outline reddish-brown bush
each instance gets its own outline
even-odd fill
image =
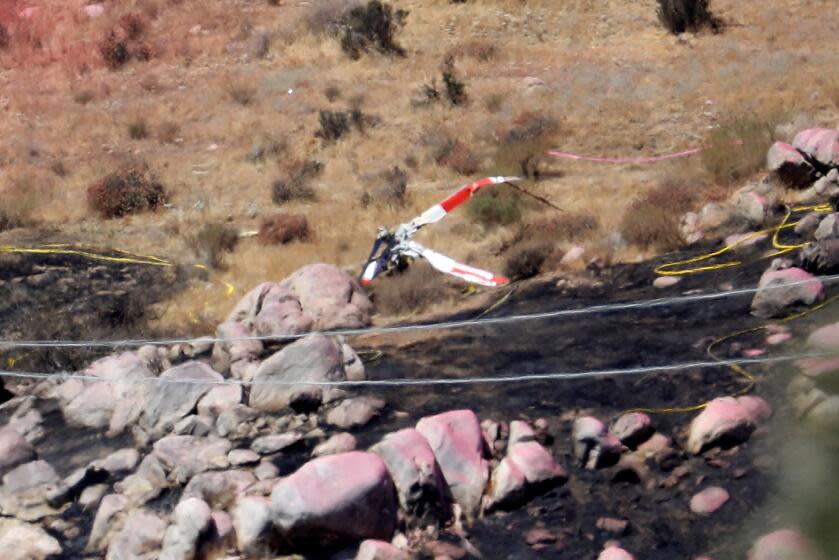
[[[167,200],[165,188],[145,163],[126,167],[107,176],[89,187],[87,191],[87,200],[90,208],[103,217],[108,218],[120,217],[129,214],[156,209]]]
[[[454,140],[450,145],[447,145],[437,159],[437,163],[447,167],[462,175],[471,175],[477,172],[480,167],[480,162],[478,157],[462,142],[458,140]]]
[[[279,214],[264,219],[261,224],[258,236],[259,241],[264,245],[283,244],[296,240],[306,241],[309,238],[310,232],[307,218],[302,214]]]

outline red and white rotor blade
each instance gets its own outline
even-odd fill
[[[445,217],[449,212],[469,199],[476,192],[480,189],[487,186],[509,182],[520,181],[520,177],[488,177],[467,184],[438,204],[425,211],[412,222],[418,228],[438,221]]]
[[[489,287],[494,287],[508,283],[509,279],[505,277],[467,265],[455,261],[449,257],[426,248],[422,248],[419,252],[421,256],[428,260],[432,267],[440,271],[457,277],[469,282]]]

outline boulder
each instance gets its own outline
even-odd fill
[[[799,260],[802,268],[811,273],[821,275],[836,274],[839,270],[839,239],[831,238],[809,244],[800,251],[799,256]]]
[[[326,385],[317,384],[333,381],[342,381],[346,379],[341,348],[333,339],[322,335],[310,335],[287,346],[267,359],[260,365],[254,378],[249,397],[249,406],[262,412],[277,412],[293,405],[301,408],[316,409],[324,399],[325,394],[335,390]],[[301,384],[301,382],[315,382],[316,384]]]
[[[141,425],[146,428],[159,433],[169,431],[179,420],[192,412],[199,400],[219,382],[223,381],[223,377],[202,362],[190,361],[165,371],[160,375],[161,383],[156,384],[141,418]]]
[[[2,477],[3,484],[0,488],[0,511],[5,515],[13,516],[26,521],[35,521],[49,515],[56,513],[47,503],[47,496],[61,480],[53,468],[45,460],[36,460],[17,466]]]
[[[369,325],[372,306],[366,293],[352,276],[335,266],[319,263],[303,267],[281,282],[279,286],[287,289],[297,297],[305,314],[313,320],[313,329],[321,331],[339,328],[361,328]]]
[[[815,179],[816,173],[811,163],[792,145],[782,142],[775,142],[771,147],[767,155],[767,164],[769,171],[774,173],[786,184],[794,188],[806,188]]]
[[[425,437],[416,430],[410,427],[388,435],[369,449],[383,460],[395,484],[400,505],[411,517],[424,523],[432,522],[444,522],[449,519],[451,512],[446,497],[447,488],[445,479],[433,451]]]
[[[609,430],[614,435],[625,445],[633,449],[648,439],[654,432],[651,419],[647,414],[639,412],[630,412],[620,416],[610,425]]]
[[[481,499],[489,477],[489,466],[482,432],[478,418],[472,410],[455,410],[432,416],[423,418],[416,424],[416,430],[428,441],[448,485],[452,496],[456,502],[460,504],[467,519],[471,520],[475,519],[480,509]]]
[[[271,499],[259,496],[246,496],[239,498],[231,512],[236,537],[237,547],[243,554],[254,554],[262,549],[263,543],[271,529]]]
[[[819,241],[826,239],[834,239],[839,237],[839,213],[832,213],[822,218],[814,234],[815,239]]]
[[[751,308],[752,315],[762,318],[769,318],[783,315],[788,312],[790,307],[797,305],[812,305],[821,299],[823,295],[823,286],[821,282],[803,269],[794,267],[778,270],[768,270],[762,275],[758,284],[758,289],[752,301]]]
[[[350,453],[326,456],[311,460],[291,475],[280,480],[271,492],[271,513],[274,526],[288,542],[300,547],[329,546],[345,541],[356,541],[368,538],[390,539],[396,524],[397,504],[393,484],[384,463],[376,454],[355,451]]]
[[[588,469],[598,469],[613,465],[619,460],[622,449],[621,442],[614,434],[610,433],[605,424],[597,418],[587,416],[577,418],[574,422],[572,430],[572,436],[574,443],[574,455],[579,460],[581,465]]]
[[[207,503],[198,498],[191,497],[182,500],[176,507],[174,511],[174,523],[168,527],[164,536],[159,560],[194,560],[202,538],[205,538],[213,525],[212,513]]]
[[[714,513],[724,505],[730,498],[729,493],[724,489],[720,487],[709,487],[694,495],[690,501],[690,510],[694,513],[702,515],[708,515]]]
[[[256,477],[251,472],[243,470],[227,470],[229,471],[207,472],[194,476],[185,487],[182,496],[183,498],[192,497],[198,498],[206,502],[212,509],[226,509],[232,504],[252,485],[256,482]]]
[[[760,537],[752,546],[748,554],[748,560],[816,560],[820,558],[813,545],[802,535],[796,531],[788,529],[782,529]]]
[[[184,484],[195,475],[211,469],[222,469],[228,466],[227,454],[230,450],[232,444],[227,440],[221,439],[201,438],[193,436],[168,436],[156,442],[153,447],[153,453],[171,473],[172,478]]]
[[[134,510],[129,514],[121,531],[110,541],[107,551],[106,560],[136,560],[140,558],[159,558],[158,552],[166,530],[166,524],[158,516],[142,510]]]
[[[806,155],[819,165],[828,168],[832,168],[839,167],[839,130],[833,129],[811,128],[799,132],[794,138],[792,144],[794,148]]]
[[[107,471],[109,474],[114,475],[132,471],[140,460],[140,454],[135,448],[124,448],[114,452],[102,459],[92,462],[91,466]]]
[[[289,432],[281,434],[273,434],[259,437],[254,440],[251,445],[251,450],[257,453],[264,455],[275,453],[291,446],[295,444],[303,439],[303,435],[297,432]]]
[[[242,386],[238,384],[231,384],[229,385],[221,385],[215,386],[208,391],[197,403],[197,410],[199,415],[209,417],[216,418],[220,414],[236,405],[241,403],[242,397]]]
[[[317,445],[312,452],[313,457],[349,452],[356,449],[357,443],[356,439],[352,434],[345,432],[341,432],[331,436],[326,440]]]
[[[136,473],[128,476],[115,484],[115,489],[129,499],[133,505],[139,506],[159,496],[163,489],[169,486],[164,466],[155,454],[150,454],[143,459]]]
[[[36,455],[34,448],[30,444],[18,431],[8,428],[4,428],[0,430],[0,471],[4,471],[35,459]]]
[[[57,540],[52,537],[39,527],[13,518],[0,518],[0,548],[3,552],[3,560],[44,560],[51,556],[61,554],[62,548]]]
[[[519,506],[535,495],[567,480],[567,473],[555,461],[550,452],[536,441],[516,441],[511,439],[506,456],[493,473],[488,495],[487,510]]]
[[[767,418],[771,411],[768,404],[758,397],[721,397],[711,401],[704,410],[694,418],[689,428],[689,433],[686,448],[691,453],[698,454],[711,447],[719,445],[724,446],[735,445],[747,440],[758,424]]]
[[[327,413],[326,418],[327,423],[342,429],[348,429],[363,426],[379,415],[385,404],[383,400],[376,398],[363,396],[344,400],[334,408]]]
[[[147,401],[152,389],[153,372],[149,369],[146,361],[133,352],[125,352],[99,359],[80,374],[97,380],[87,381],[73,379],[66,381],[56,391],[63,414],[68,423],[72,425],[96,429],[108,428],[109,435],[115,435],[120,433],[137,420],[147,405]]]
[[[86,552],[99,552],[104,551],[107,545],[107,537],[116,524],[116,518],[117,514],[125,510],[130,506],[130,502],[128,498],[120,494],[110,494],[103,497],[95,516],[86,548]]]
[[[220,324],[216,330],[216,336],[222,340],[213,347],[213,365],[225,370],[234,362],[244,362],[256,359],[264,351],[264,344],[259,340],[254,338],[256,335],[246,323],[229,320]]]

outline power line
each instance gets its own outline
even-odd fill
[[[354,336],[438,330],[494,325],[507,323],[622,311],[646,309],[721,299],[798,286],[818,282],[828,284],[839,280],[839,274],[812,278],[795,282],[757,287],[730,290],[701,294],[696,294],[596,305],[574,309],[565,309],[535,313],[440,322],[397,326],[344,329],[329,331],[313,331],[293,334],[226,337],[204,337],[156,339],[84,340],[80,341],[64,340],[0,340],[0,349],[9,348],[91,348],[95,347],[114,348],[137,347],[147,345],[161,346],[165,345],[251,341],[273,341],[278,342],[296,340],[314,334],[330,336]]]
[[[408,378],[365,380],[307,381],[298,380],[294,381],[272,380],[266,381],[248,381],[233,379],[212,380],[176,379],[153,377],[141,377],[130,379],[113,379],[81,374],[0,371],[0,377],[24,379],[51,379],[62,381],[74,379],[83,381],[118,384],[143,384],[147,383],[191,385],[234,385],[256,387],[282,386],[287,387],[293,386],[344,387],[462,385],[530,382],[535,381],[568,380],[614,376],[630,376],[690,369],[789,362],[802,359],[832,357],[839,355],[839,351],[827,353],[812,353],[771,357],[742,358],[714,361],[700,361],[666,365],[574,372],[559,372],[535,374],[514,374],[498,376],[484,376],[457,378],[430,378],[412,379]]]

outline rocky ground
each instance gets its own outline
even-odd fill
[[[783,444],[797,423],[830,430],[837,425],[836,358],[815,358],[790,364],[746,366],[758,383],[751,395],[731,397],[746,386],[744,378],[725,366],[641,375],[472,385],[349,388],[329,383],[370,380],[463,378],[627,368],[708,360],[706,349],[715,339],[768,324],[764,329],[726,338],[716,348],[722,359],[836,350],[838,329],[830,305],[790,322],[782,320],[796,311],[831,302],[837,287],[811,277],[832,272],[835,214],[828,209],[784,237],[788,244],[817,238],[804,252],[766,261],[765,246],[744,244],[735,253],[742,265],[653,284],[654,269],[664,263],[717,248],[706,211],[684,221],[705,240],[684,253],[641,265],[606,267],[593,261],[586,271],[522,283],[489,317],[758,286],[758,293],[680,305],[409,334],[366,335],[357,338],[305,333],[369,326],[373,309],[367,295],[346,272],[325,264],[307,266],[284,280],[259,284],[237,304],[215,333],[225,340],[199,339],[187,344],[121,349],[77,369],[78,378],[57,375],[39,382],[6,382],[9,393],[0,408],[0,548],[11,558],[273,558],[288,555],[346,558],[498,558],[559,557],[612,559],[731,558],[816,558],[808,543],[776,505],[785,492],[775,484],[789,454]],[[90,282],[45,281],[37,297],[54,303],[56,317],[83,316],[109,298],[120,301],[133,290],[154,295],[160,279],[123,266],[82,264],[68,257],[7,256],[3,287],[25,298],[39,277],[82,266]],[[777,187],[771,180],[749,187],[712,212],[736,214],[739,234],[774,220]],[[799,199],[833,196],[835,175],[823,168],[839,166],[816,149],[809,156],[803,145],[773,169],[810,173]],[[678,407],[706,402],[706,409],[673,414],[626,412],[634,408]],[[11,325],[23,303],[3,309]],[[281,342],[253,338],[289,335],[299,337]],[[758,224],[741,220],[762,210]],[[475,317],[474,310],[447,318]]]

